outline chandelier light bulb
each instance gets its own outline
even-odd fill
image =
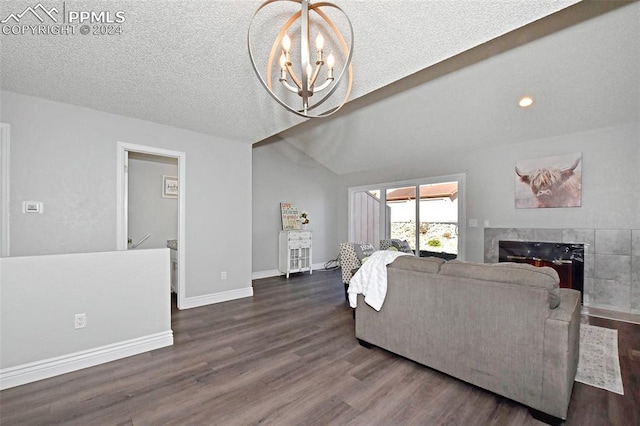
[[[323,49],[324,45],[324,39],[322,35],[320,34],[319,34],[316,39],[316,47],[318,51],[321,51]]]
[[[282,41],[282,45],[283,49],[287,52],[289,52],[291,47],[291,40],[287,33],[286,35],[285,33],[283,40]]]
[[[334,67],[335,63],[335,58],[333,54],[329,54],[327,58],[326,63],[328,68],[331,69]]]

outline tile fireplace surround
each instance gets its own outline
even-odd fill
[[[488,263],[498,263],[498,244],[500,240],[519,241],[529,241],[563,243],[581,243],[585,245],[584,286],[584,306],[640,315],[640,230],[569,229],[521,228],[484,228],[484,260]]]

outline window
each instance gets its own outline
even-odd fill
[[[396,239],[405,240],[416,253],[424,256],[436,253],[443,253],[463,258],[464,244],[464,226],[458,226],[464,223],[464,175],[453,175],[442,177],[382,184],[361,187],[349,188],[350,208],[349,236],[351,241],[365,241],[378,246],[381,239]]]

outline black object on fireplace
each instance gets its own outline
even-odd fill
[[[556,270],[560,278],[560,287],[580,290],[582,299],[584,280],[584,244],[575,244],[519,241],[499,241],[499,262],[509,262],[528,263],[537,266],[549,266]]]

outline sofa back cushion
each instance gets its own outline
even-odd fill
[[[400,256],[391,263],[389,267],[420,272],[432,273],[437,274],[440,270],[441,265],[445,263],[444,259],[433,257],[424,257],[424,258],[413,256]]]
[[[487,281],[500,282],[546,289],[548,293],[549,303],[549,308],[553,309],[560,305],[559,288],[559,277],[557,273],[553,268],[547,267],[536,267],[532,265],[520,263],[509,263],[511,262],[489,264],[465,262],[455,260],[443,264],[440,268],[440,275],[460,277]]]

